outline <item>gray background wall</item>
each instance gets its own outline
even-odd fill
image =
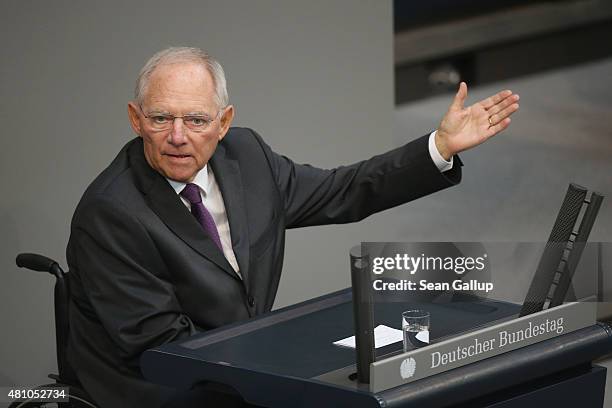
[[[237,124],[256,128],[275,149],[299,161],[326,167],[356,161],[401,144],[434,129],[450,101],[448,94],[393,109],[392,9],[390,1],[229,1],[221,2],[181,1],[170,4],[159,1],[119,2],[41,1],[4,1],[0,30],[3,40],[0,67],[0,116],[3,120],[0,181],[3,194],[0,206],[0,265],[3,278],[0,293],[0,385],[40,383],[55,368],[52,314],[52,279],[15,268],[14,255],[21,251],[42,252],[65,264],[64,253],[72,212],[85,187],[109,162],[131,135],[125,111],[138,69],[153,52],[170,45],[193,45],[205,48],[222,61],[228,74],[231,101],[237,108]],[[510,86],[522,96],[522,108],[510,130],[492,142],[462,156],[466,165],[463,185],[369,218],[358,224],[289,231],[284,272],[275,307],[283,306],[349,286],[347,249],[361,241],[476,240],[507,241],[537,241],[546,239],[569,180],[597,189],[612,198],[612,130],[604,115],[611,111],[612,82],[610,60],[594,64],[510,81]],[[606,201],[593,235],[596,240],[612,241],[612,208]],[[497,90],[507,83],[470,90],[470,102]]]

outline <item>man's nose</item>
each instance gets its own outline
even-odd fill
[[[175,118],[173,122],[172,128],[169,137],[169,142],[173,145],[181,145],[186,143],[186,139],[185,135],[183,119],[181,118]]]

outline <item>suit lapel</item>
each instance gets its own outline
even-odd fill
[[[238,161],[227,156],[223,144],[219,144],[215,153],[209,162],[212,168],[216,180],[221,191],[230,227],[232,242],[232,246],[237,259],[241,274],[245,283],[248,283],[249,249],[249,243],[247,217],[243,190],[242,179],[239,166]]]
[[[138,139],[130,148],[128,152],[131,167],[133,170],[138,187],[145,196],[146,202],[169,229],[193,249],[213,262],[225,271],[238,279],[239,278],[223,254],[182,202],[165,178],[151,168],[144,157],[142,141]]]

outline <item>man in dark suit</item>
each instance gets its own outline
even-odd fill
[[[103,407],[156,407],[172,400],[174,391],[145,382],[139,370],[139,358],[144,350],[206,330],[261,314],[272,308],[281,272],[286,228],[352,222],[460,182],[460,160],[451,158],[457,153],[478,144],[509,126],[509,117],[518,107],[518,96],[506,90],[467,108],[462,107],[468,91],[463,83],[437,131],[397,149],[353,165],[326,170],[298,164],[273,152],[254,131],[244,128],[230,128],[235,109],[229,104],[221,65],[200,50],[188,48],[170,48],[155,55],[140,72],[134,101],[128,104],[129,121],[138,137],[128,142],[113,161],[88,188],[78,206],[73,219],[67,253],[71,276],[71,292],[69,360],[85,389]],[[208,407],[222,404],[211,400]]]

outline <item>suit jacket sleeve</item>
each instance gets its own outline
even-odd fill
[[[432,160],[428,149],[428,135],[419,138],[401,147],[348,166],[343,166],[332,169],[322,169],[295,163],[286,157],[275,153],[256,135],[266,154],[279,189],[279,193],[284,204],[287,228],[291,228],[338,223],[345,223],[358,221],[372,214],[407,202],[459,183],[461,178],[461,161],[456,156],[453,168],[447,172],[441,173]]]
[[[138,358],[145,349],[193,334],[197,331],[191,320],[183,313],[174,292],[171,277],[163,275],[167,269],[158,267],[164,262],[143,225],[119,203],[110,199],[101,197],[82,208],[78,218],[74,220],[71,239],[74,249],[71,253],[75,264],[82,265],[79,276],[85,292],[83,301],[98,316],[122,358],[132,366],[138,366]]]

